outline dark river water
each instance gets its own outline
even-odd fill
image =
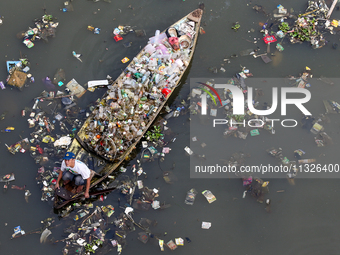
[[[21,117],[21,110],[34,104],[33,98],[39,95],[44,88],[41,79],[53,75],[58,68],[64,68],[67,81],[74,78],[81,84],[97,79],[105,79],[107,75],[117,78],[126,65],[119,61],[125,57],[132,59],[147,42],[157,29],[161,31],[198,7],[198,1],[166,0],[155,0],[98,2],[79,0],[72,1],[74,12],[62,12],[63,1],[21,0],[1,0],[0,5],[0,15],[5,17],[4,23],[0,28],[0,81],[6,81],[6,60],[15,60],[26,54],[31,63],[31,71],[36,81],[20,91],[9,86],[0,92],[0,114],[4,111],[8,112],[4,120],[0,121],[0,130],[12,125],[16,130],[9,133],[0,133],[1,176],[14,171],[16,175],[15,185],[26,186],[32,193],[27,204],[22,191],[9,189],[6,193],[0,195],[0,254],[61,254],[64,244],[40,244],[38,233],[10,240],[14,228],[19,225],[27,232],[40,228],[42,219],[55,216],[51,204],[41,201],[41,191],[35,180],[38,167],[28,153],[11,155],[4,144],[11,145],[30,134],[26,117]],[[171,207],[163,211],[156,210],[134,213],[136,221],[143,217],[159,221],[153,233],[168,233],[163,238],[165,242],[178,237],[188,237],[193,241],[173,251],[179,254],[338,254],[340,248],[338,227],[339,193],[339,177],[307,178],[297,178],[294,186],[290,185],[286,178],[270,178],[268,198],[272,199],[271,214],[265,211],[265,206],[249,196],[242,200],[243,189],[241,180],[233,178],[190,178],[190,158],[183,150],[185,146],[190,146],[191,136],[189,115],[183,115],[168,120],[168,126],[176,136],[176,142],[169,144],[171,151],[160,165],[155,161],[142,166],[149,177],[143,181],[147,187],[160,189],[160,201],[170,203]],[[286,38],[282,44],[285,50],[281,52],[275,51],[275,46],[271,44],[272,62],[266,65],[261,59],[249,56],[232,58],[228,65],[224,60],[234,54],[239,55],[240,51],[258,47],[262,53],[266,51],[266,44],[261,40],[254,44],[254,38],[262,38],[260,23],[275,22],[263,13],[257,13],[251,8],[256,4],[262,5],[271,14],[279,3],[289,10],[293,8],[295,14],[305,12],[307,1],[252,1],[212,0],[206,2],[202,25],[206,33],[199,36],[191,67],[172,101],[172,106],[176,106],[188,96],[190,78],[229,78],[246,66],[256,78],[280,78],[301,73],[306,66],[310,67],[315,78],[322,76],[330,78],[335,82],[334,86],[315,80],[311,85],[312,100],[305,106],[316,116],[325,112],[322,99],[331,99],[339,102],[339,49],[332,49],[332,43],[340,43],[338,34],[324,33],[328,43],[324,48],[314,50],[308,43],[290,44]],[[340,118],[336,115],[329,115],[331,122],[324,127],[333,140],[331,147],[317,147],[314,141],[314,135],[298,127],[288,130],[278,127],[274,136],[266,133],[244,140],[233,138],[223,139],[223,127],[216,134],[224,150],[224,159],[228,159],[235,152],[242,151],[250,154],[249,164],[274,163],[273,159],[266,154],[265,150],[274,146],[283,148],[284,154],[292,159],[294,150],[300,148],[307,152],[306,158],[316,158],[321,164],[338,163]],[[44,15],[43,8],[58,19],[59,23],[55,38],[51,38],[47,44],[39,40],[33,48],[27,49],[15,35],[33,25],[33,20]],[[159,247],[150,243],[144,244],[137,240],[137,230],[126,237],[128,244],[122,254],[159,254]],[[112,30],[119,25],[128,25],[145,30],[147,37],[137,37],[130,33],[120,42],[115,42],[112,37]],[[193,187],[200,193],[204,190],[211,190],[218,200],[210,205],[202,195],[198,193],[194,206],[184,205],[185,194]],[[94,93],[88,92],[77,102],[82,108],[104,95],[105,89],[97,89]],[[94,205],[111,204],[115,206],[117,216],[120,211],[117,200],[121,195],[112,192],[103,202],[98,202]],[[166,184],[161,176],[164,170],[172,170],[178,179],[173,185]],[[213,141],[205,140],[203,125],[202,132],[198,138],[207,144],[207,152],[213,150]],[[54,240],[63,239],[62,226],[51,231]],[[300,119],[302,113],[290,107],[290,118]],[[90,25],[100,28],[100,35],[95,35],[86,29]],[[270,94],[269,84],[263,82],[261,86],[267,98]],[[72,57],[72,51],[82,54],[83,64]],[[225,68],[226,72],[210,73],[209,67]],[[202,221],[212,222],[209,230],[200,229]],[[235,21],[241,26],[237,33],[230,28]],[[332,18],[340,20],[340,12],[334,10]],[[131,41],[133,46],[125,48],[122,43]]]

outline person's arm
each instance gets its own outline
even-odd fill
[[[63,159],[61,166],[60,170],[61,169],[60,171],[59,169],[59,173],[56,185],[55,186],[56,189],[59,189],[59,184],[62,178],[63,172],[65,169],[66,167],[65,162]]]
[[[59,173],[56,185],[55,184],[55,189],[59,189],[59,182],[61,181],[63,173],[63,171],[59,170]]]
[[[85,198],[89,198],[89,190],[91,183],[91,178],[90,176],[87,180],[86,178],[86,185]]]

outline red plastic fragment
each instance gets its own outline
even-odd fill
[[[114,40],[117,42],[123,39],[123,37],[118,34],[119,35],[114,36]]]
[[[275,42],[278,40],[272,35],[270,36],[268,35],[263,38],[263,39],[266,44]]]

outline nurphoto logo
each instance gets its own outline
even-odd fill
[[[216,89],[220,89],[229,90],[233,96],[233,115],[245,115],[245,99],[244,92],[247,92],[247,106],[250,112],[256,115],[263,116],[268,116],[276,111],[278,104],[278,87],[272,87],[272,106],[263,110],[256,109],[253,104],[253,87],[247,87],[247,91],[243,91],[237,86],[230,84],[215,84],[213,87],[205,83],[199,82],[203,86],[207,87],[210,91],[204,88],[200,88],[203,92],[201,95],[201,115],[207,115],[207,96],[208,94],[216,106],[217,104],[215,98],[211,92],[212,91],[216,96],[221,106],[223,106],[222,101]],[[304,88],[292,87],[281,87],[281,116],[287,116],[287,105],[294,105],[306,116],[311,116],[312,114],[307,110],[303,104],[307,103],[311,99],[311,95],[310,91]],[[232,120],[222,119],[213,119],[213,128],[217,125],[224,125],[228,123],[232,126],[235,125],[246,125],[245,120],[242,122],[236,122]],[[294,127],[298,125],[297,121],[293,119],[285,119],[280,122],[283,127]],[[255,127],[252,123],[260,123],[265,124],[263,120],[259,119],[252,119],[248,121],[248,126]],[[293,94],[304,95],[304,98],[288,98],[288,94]],[[267,119],[265,120],[272,123],[274,127],[274,121],[280,121],[279,119]],[[287,125],[287,122],[294,122],[294,125]]]
[[[311,95],[310,91],[304,88],[282,87],[281,90],[281,115],[284,116],[286,115],[286,106],[289,104],[295,105],[304,115],[313,115],[302,105],[307,102],[311,99]],[[209,88],[217,97],[222,107],[222,102],[219,95],[215,89],[227,89],[231,91],[233,95],[233,115],[244,115],[244,98],[243,91],[235,85],[227,84],[215,84],[215,88],[210,85],[203,83],[199,83]],[[264,110],[260,110],[256,109],[253,105],[253,87],[248,87],[247,105],[250,111],[254,114],[264,116],[269,115],[275,112],[277,108],[278,102],[278,88],[273,86],[272,90],[272,105],[270,109]],[[207,94],[209,94],[216,106],[216,102],[213,96],[210,92],[203,88],[200,88],[206,93],[202,93],[201,98],[202,109],[201,114],[206,116],[207,112]],[[304,98],[292,99],[287,98],[287,93],[304,94],[305,96]]]

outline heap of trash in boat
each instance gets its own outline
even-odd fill
[[[163,33],[156,31],[155,36],[150,38],[148,43],[144,49],[136,56],[130,64],[112,85],[108,86],[108,91],[90,117],[85,127],[85,137],[84,141],[90,149],[107,159],[112,160],[123,155],[127,150],[147,129],[149,122],[153,120],[159,109],[168,96],[178,83],[181,76],[189,64],[194,40],[195,40],[197,23],[201,15],[201,10],[196,10],[185,18],[178,22]]]

